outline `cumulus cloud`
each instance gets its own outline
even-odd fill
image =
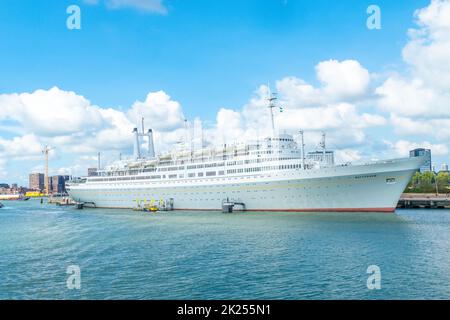
[[[324,85],[323,92],[336,99],[346,99],[363,96],[366,93],[370,80],[369,72],[361,66],[359,62],[354,60],[347,60],[340,62],[336,60],[330,60],[328,61],[323,61],[316,66],[316,70],[318,78]]]
[[[41,151],[45,145],[50,145],[53,149],[52,154],[60,155],[80,155],[95,154],[100,151],[104,152],[106,160],[111,152],[115,153],[116,158],[119,152],[127,153],[131,149],[132,143],[132,129],[140,124],[142,115],[147,118],[147,126],[160,131],[174,130],[182,126],[182,113],[180,103],[171,100],[167,94],[161,91],[148,94],[144,102],[136,102],[126,113],[112,108],[103,108],[93,105],[84,97],[73,92],[54,87],[48,90],[38,90],[28,93],[0,94],[0,124],[13,122],[14,130],[10,130],[11,125],[6,125],[1,129],[15,136],[8,138],[0,137],[0,157],[7,162],[19,160],[42,159]],[[75,172],[79,172],[80,168],[73,167]],[[76,162],[81,158],[75,157]]]
[[[276,126],[279,132],[285,131],[294,132],[299,130],[322,131],[327,131],[331,132],[330,136],[338,146],[359,144],[363,142],[365,138],[364,128],[386,125],[387,121],[383,116],[359,111],[354,104],[346,102],[334,102],[335,96],[330,97],[324,92],[324,88],[315,88],[304,81],[293,77],[288,77],[277,82],[280,104],[285,109],[281,113],[274,109]],[[270,89],[263,84],[256,90],[254,95],[244,107],[239,117],[240,121],[231,122],[240,126],[234,125],[234,132],[240,132],[240,139],[257,135],[261,137],[271,134],[270,115],[267,106],[267,97]]]
[[[0,94],[0,104],[1,108],[0,119],[10,119],[19,122],[23,127],[36,134],[43,135],[55,135],[70,134],[78,132],[82,130],[89,130],[90,127],[95,128],[102,125],[102,118],[98,107],[91,105],[89,101],[83,97],[71,91],[64,91],[54,87],[49,90],[37,90],[31,93],[11,94]]]
[[[41,154],[43,147],[37,137],[33,134],[25,134],[27,135],[15,137],[9,140],[0,137],[0,153],[1,157],[5,160],[12,159],[30,159],[30,157],[35,157]]]
[[[370,80],[370,76],[368,70],[361,66],[359,62],[352,60],[336,61],[338,60],[329,60],[318,63],[315,68],[317,77],[321,84],[321,87],[315,87],[303,80],[296,77],[285,77],[277,82],[277,90],[283,97],[283,104],[290,108],[297,108],[319,106],[327,103],[347,101],[362,97],[367,93]]]
[[[414,126],[416,134],[420,133],[440,139],[449,139],[448,131],[445,127],[450,121],[450,61],[449,57],[450,47],[450,0],[432,0],[429,6],[415,11],[415,16],[417,27],[408,31],[409,39],[402,52],[404,61],[409,65],[409,72],[402,75],[397,74],[390,77],[380,86],[376,89],[375,93],[379,97],[378,106],[381,110],[391,112],[391,121],[399,134],[414,134]]]
[[[184,119],[180,103],[176,101],[171,100],[171,97],[163,91],[159,91],[157,92],[149,93],[143,102],[139,101],[135,102],[128,113],[129,118],[135,123],[141,123],[141,117],[145,117],[150,124],[151,122],[151,127],[160,131],[167,131],[175,129],[183,125]]]
[[[403,50],[403,54],[404,60],[412,66],[414,74],[424,80],[429,84],[439,88],[448,90],[450,87],[450,61],[449,57],[450,47],[450,2],[446,0],[432,0],[430,5],[415,12],[416,21],[418,28],[409,30],[410,40]]]
[[[447,155],[449,151],[447,145],[443,144],[434,144],[427,141],[417,142],[413,142],[405,140],[400,140],[393,143],[385,140],[386,145],[387,145],[399,156],[404,157],[408,156],[410,150],[417,148],[424,148],[431,149],[432,154],[438,156]]]

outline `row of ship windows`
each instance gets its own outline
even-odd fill
[[[211,195],[220,193],[224,195],[238,193],[244,193],[242,192],[250,193],[254,192],[258,193],[271,192],[275,192],[275,189],[238,189],[240,190],[220,191],[209,191],[187,192],[182,192],[183,194],[188,195],[205,195],[209,194]],[[109,197],[126,196],[130,196],[130,192],[124,189],[118,189],[114,192],[108,191],[102,191],[103,196]],[[309,187],[288,188],[284,189],[287,191],[310,190],[325,189],[329,189],[328,186],[324,187],[316,186],[318,187],[307,186]],[[165,192],[161,193],[161,196],[173,196],[178,191],[172,191],[167,193]],[[133,194],[133,197],[150,197],[150,194]],[[352,184],[343,184],[341,185],[337,185],[336,188],[352,187]],[[324,190],[317,193],[318,194],[324,194],[328,195],[327,191]],[[303,195],[300,193],[295,195],[299,197]],[[305,196],[309,196],[314,194],[304,194]],[[287,195],[284,197],[292,197],[292,195]],[[205,188],[203,187],[193,187],[196,188]],[[125,193],[118,193],[123,192]]]
[[[206,176],[207,177],[222,176],[226,174],[247,173],[253,172],[268,171],[276,170],[297,169],[301,168],[301,164],[289,164],[291,165],[270,166],[266,166],[262,167],[233,169],[226,170],[212,171],[193,173],[188,173],[187,177],[189,178],[202,177]],[[149,176],[129,177],[107,178],[95,178],[91,180],[97,182],[110,181],[124,181],[137,180],[160,179],[170,179],[183,178],[186,176],[183,174],[170,174],[168,175],[155,175]]]
[[[155,172],[155,170],[159,172],[174,171],[182,170],[189,169],[187,170],[194,169],[199,169],[208,168],[221,167],[225,166],[225,162],[221,162],[217,163],[212,163],[192,165],[187,165],[186,167],[182,166],[164,167],[157,169],[153,169]],[[294,158],[268,158],[266,159],[256,159],[246,160],[234,161],[230,161],[226,163],[227,166],[231,166],[247,164],[258,163],[269,162],[271,161],[290,160]],[[144,169],[144,173],[147,170],[153,170],[151,169]]]
[[[285,199],[302,198],[307,198],[324,197],[328,197],[331,195],[329,194],[318,193],[318,194],[299,195],[289,196],[284,196]],[[221,201],[225,198],[209,198],[205,197],[207,198],[180,198],[179,201],[184,201],[188,200],[191,201]],[[262,197],[249,197],[246,199],[253,199],[253,200],[257,199],[266,200],[271,198],[273,199],[277,199],[280,197],[276,196],[266,196]],[[139,199],[139,196],[135,195],[136,200],[132,200],[140,202],[144,200],[149,201],[155,200],[155,199],[164,198],[166,195],[164,195],[158,196],[154,199],[155,198],[143,199]],[[124,201],[129,201],[128,199],[124,200],[117,199],[117,201],[126,202]],[[171,195],[167,195],[168,196],[173,196]]]
[[[189,170],[194,169],[198,169],[220,167],[225,167],[225,162],[220,162],[218,163],[212,163],[192,165],[182,166],[177,166],[154,168],[148,168],[141,170],[135,170],[123,171],[103,173],[102,172],[102,176],[108,175],[116,175],[120,176],[131,175],[136,175],[141,172],[157,172],[178,171],[187,169]],[[234,161],[230,161],[226,163],[227,166],[243,165],[244,164],[261,163],[275,161],[291,160],[296,158],[268,158],[264,159],[257,159]]]

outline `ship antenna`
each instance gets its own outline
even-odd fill
[[[273,108],[277,108],[276,103],[275,103],[277,99],[276,94],[271,92],[270,86],[268,83],[268,96],[266,99],[268,102],[268,107],[270,111],[271,124],[272,132],[272,137],[275,137],[275,123],[274,119]],[[283,112],[283,108],[279,106],[280,112]]]

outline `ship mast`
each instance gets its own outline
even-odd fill
[[[272,132],[272,137],[275,138],[275,132],[276,134],[275,127],[275,123],[274,119],[273,108],[279,108],[279,112],[283,112],[283,108],[281,106],[277,106],[276,103],[275,103],[278,98],[276,97],[276,93],[272,93],[269,84],[268,86],[268,96],[266,99],[268,102],[268,107],[270,111],[271,124]]]
[[[268,97],[267,99],[268,103],[268,107],[270,111],[271,124],[272,132],[272,137],[275,137],[275,126],[274,119],[273,108],[276,108],[275,102],[277,99],[275,95],[275,94],[272,93],[269,86],[268,87]]]

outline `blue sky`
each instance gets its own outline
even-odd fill
[[[301,79],[315,87],[321,87],[315,67],[321,62],[332,59],[338,61],[355,60],[375,78],[368,87],[380,87],[390,74],[399,73],[407,80],[411,68],[419,69],[416,63],[406,62],[401,52],[410,39],[407,35],[408,28],[417,28],[413,15],[415,10],[429,6],[431,1],[418,0],[390,1],[376,1],[382,12],[382,30],[369,30],[366,26],[367,8],[374,1],[356,0],[327,1],[275,0],[162,0],[166,13],[147,11],[133,5],[113,8],[106,0],[99,0],[95,5],[88,1],[20,0],[2,0],[0,6],[0,94],[31,93],[38,89],[49,90],[55,86],[64,91],[72,91],[90,101],[92,105],[119,110],[126,113],[136,101],[144,101],[150,92],[163,91],[179,104],[185,117],[191,119],[198,117],[211,126],[216,126],[218,112],[223,108],[240,112],[260,86],[269,82],[275,86],[277,82],[289,76]],[[0,120],[0,136],[5,142],[26,134],[35,134],[38,142],[43,145],[47,143],[45,134],[27,131],[22,120],[24,116],[9,117],[4,115]],[[38,168],[42,161],[36,156],[26,160],[10,158],[3,162],[3,174],[0,179],[10,182],[17,180],[24,184],[24,173],[18,171]],[[392,125],[388,123],[381,126],[367,127],[364,131],[373,146],[392,138]],[[76,3],[81,9],[81,30],[66,29],[66,7]],[[64,156],[64,147],[54,145],[60,151],[54,162],[55,167],[70,167],[75,156]],[[377,101],[358,97],[361,102],[343,101],[358,105],[358,115],[368,111]],[[446,138],[424,137],[414,136],[417,143],[424,141],[442,145],[446,145]],[[392,120],[392,109],[379,109],[372,113]],[[430,118],[425,115],[413,114],[408,120]],[[441,151],[439,161],[445,161],[446,151]],[[406,140],[412,136],[399,135],[396,140]],[[94,154],[86,151],[85,157]],[[140,0],[129,1],[138,4]],[[141,0],[150,2],[158,0]]]
[[[379,32],[366,29],[366,9],[373,1],[350,0],[336,1],[235,0],[219,1],[209,0],[167,1],[168,15],[163,15],[141,12],[135,9],[109,10],[102,5],[92,6],[79,1],[35,1],[7,0],[0,3],[0,32],[1,44],[0,57],[2,73],[0,92],[20,92],[55,86],[74,91],[87,97],[94,103],[104,106],[128,106],[139,98],[143,98],[149,90],[163,89],[182,102],[188,116],[214,117],[219,106],[240,107],[258,85],[289,75],[298,75],[307,80],[315,81],[313,65],[325,59],[358,59],[366,68],[379,70],[388,65],[401,63],[400,51],[406,40],[405,31],[413,25],[412,16],[415,9],[426,5],[428,1],[377,1],[383,9],[382,16],[383,27]],[[82,11],[82,31],[69,31],[65,25],[67,5],[78,3]]]

